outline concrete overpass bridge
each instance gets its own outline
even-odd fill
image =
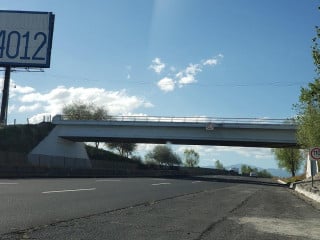
[[[264,119],[242,118],[218,118],[196,117],[155,117],[133,116],[123,116],[111,117],[110,120],[99,121],[95,120],[67,120],[63,115],[56,115],[51,122],[57,126],[52,131],[29,155],[29,160],[34,161],[43,155],[79,159],[85,159],[89,162],[87,153],[86,153],[83,142],[113,142],[156,143],[165,143],[169,142],[173,144],[198,145],[235,146],[252,147],[266,147],[270,148],[297,147],[296,135],[297,125],[286,123],[284,119]]]

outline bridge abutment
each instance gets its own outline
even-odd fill
[[[81,142],[76,142],[64,139],[59,137],[59,128],[57,125],[49,134],[46,138],[41,141],[28,155],[28,160],[32,165],[40,167],[63,168],[91,168],[91,162],[89,158],[85,148],[85,144]]]

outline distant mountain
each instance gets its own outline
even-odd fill
[[[286,171],[282,169],[268,168],[267,171],[275,177],[290,177],[291,175]],[[241,169],[241,166],[244,164],[235,164],[233,165],[225,166],[225,170],[226,168],[227,170],[232,168],[236,168]],[[265,169],[258,167],[249,165],[253,168],[256,168],[260,171]],[[209,168],[216,168],[213,166],[204,166],[202,167]]]
[[[275,177],[282,177],[286,178],[291,176],[291,174],[290,174],[286,171],[282,169],[268,168],[270,169],[266,169],[267,171]]]
[[[266,169],[265,170],[268,171],[272,176],[277,177],[289,177],[292,175],[290,174],[286,171],[282,169],[270,168]],[[226,167],[226,169],[228,169],[234,167],[241,169],[241,166],[244,164],[234,164],[236,165],[231,165]],[[259,172],[260,171],[261,171],[265,169],[258,167],[249,165],[253,168],[257,168]]]
[[[226,169],[237,168],[241,169],[241,166],[245,164],[233,164],[235,165],[230,165],[225,167]],[[259,171],[263,170],[263,168],[257,167],[252,165],[248,165],[253,168],[257,168]]]

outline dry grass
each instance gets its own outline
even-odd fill
[[[304,180],[306,177],[306,175],[304,174],[300,175],[294,177],[286,178],[281,178],[281,180],[289,184],[292,183]]]

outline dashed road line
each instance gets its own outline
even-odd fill
[[[93,191],[97,189],[95,188],[89,188],[87,189],[72,189],[58,190],[48,191],[42,192],[42,194],[46,194],[57,193],[74,192],[85,191]]]
[[[153,186],[166,185],[170,185],[172,183],[163,182],[165,183],[157,183],[151,185]]]
[[[96,180],[96,182],[119,182],[122,180],[116,179],[100,179]]]
[[[197,183],[201,183],[203,181],[195,181],[191,182],[192,184]]]
[[[16,185],[20,183],[12,182],[0,182],[0,185]]]

